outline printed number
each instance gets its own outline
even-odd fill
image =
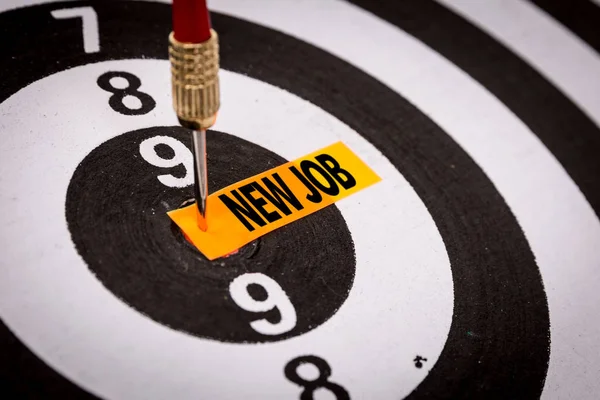
[[[141,85],[141,80],[136,76],[127,72],[113,71],[109,71],[100,76],[97,81],[98,86],[102,89],[113,94],[109,100],[110,107],[115,111],[125,115],[141,115],[146,114],[152,110],[156,105],[154,99],[146,93],[138,91]],[[139,108],[130,108],[124,104],[124,99],[129,96],[136,98],[140,101],[141,105]],[[111,82],[112,78],[124,78],[127,82],[126,88],[115,88]]]
[[[52,17],[56,19],[60,19],[81,18],[83,27],[82,29],[84,50],[87,53],[94,53],[100,51],[99,35],[97,14],[93,8],[88,6],[89,7],[79,7],[55,10],[51,12]]]
[[[194,184],[193,167],[193,156],[190,150],[182,143],[174,138],[167,136],[156,136],[147,139],[140,143],[139,150],[142,157],[149,163],[154,166],[164,168],[171,168],[179,165],[183,165],[185,169],[185,176],[181,177],[176,177],[170,174],[158,175],[157,178],[164,186],[181,188]],[[156,145],[165,145],[171,148],[174,153],[174,157],[169,159],[162,158],[156,151]]]
[[[348,392],[341,386],[328,380],[331,374],[331,369],[328,363],[323,359],[319,357],[311,355],[297,357],[289,362],[284,369],[284,373],[287,379],[305,389],[300,396],[300,400],[313,400],[315,389],[322,388],[326,389],[335,395],[337,400],[350,400]],[[312,381],[306,380],[299,376],[298,369],[303,364],[312,364],[318,369],[319,373],[318,377]]]
[[[260,273],[246,273],[235,278],[231,283],[229,289],[230,294],[235,303],[244,310],[252,312],[265,312],[277,307],[281,316],[280,322],[272,323],[265,319],[255,320],[249,324],[256,331],[264,335],[277,335],[282,334],[291,330],[295,327],[297,319],[296,312],[294,307],[286,294],[276,281],[265,275]],[[262,300],[256,300],[248,293],[248,286],[254,284],[259,285],[266,291],[267,295],[266,299]]]

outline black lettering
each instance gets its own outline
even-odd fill
[[[269,213],[264,207],[267,203],[262,197],[256,198],[250,194],[255,191],[254,182],[243,186],[238,189],[263,216],[268,222],[273,222],[277,220],[281,219],[281,215],[275,211]]]
[[[252,225],[244,216],[244,215],[250,219],[255,223],[261,227],[266,225],[266,223],[260,216],[239,194],[235,189],[230,192],[238,201],[240,204],[237,203],[224,194],[218,196],[223,203],[249,231],[253,231],[255,229]]]
[[[290,170],[306,187],[310,192],[305,198],[314,203],[320,203],[322,200],[322,196],[320,192],[313,186],[310,183],[298,169],[293,165]]]
[[[333,196],[339,194],[339,188],[335,180],[322,168],[317,164],[313,162],[308,160],[303,160],[300,164],[301,169],[306,176],[311,182],[316,187],[326,194]],[[313,174],[312,170],[317,171],[327,182],[330,185],[328,186],[323,185]]]
[[[331,155],[327,154],[322,154],[315,157],[315,158],[340,185],[346,190],[351,188],[356,185],[356,179],[346,170],[342,169],[340,165]]]
[[[285,202],[286,201],[298,210],[302,210],[304,207],[277,173],[272,174],[272,178],[279,184],[280,188],[267,177],[262,178],[263,183],[267,189],[263,188],[258,182],[254,183],[255,188],[271,203],[275,205],[280,211],[286,215],[290,215],[292,212]]]

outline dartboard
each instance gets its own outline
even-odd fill
[[[167,40],[171,27],[170,3],[159,1],[75,1],[1,0],[0,5],[0,245],[0,390],[5,398],[200,399],[530,399],[594,399],[600,396],[600,71],[600,4],[594,1],[442,0],[367,1],[217,0],[210,2],[212,24],[220,39],[222,105],[216,125],[207,134],[209,189],[215,191],[341,140],[382,179],[379,183],[255,240],[231,254],[209,262],[166,215],[194,198],[190,133],[179,126],[172,106]]]

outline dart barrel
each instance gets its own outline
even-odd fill
[[[169,37],[169,56],[171,65],[173,105],[181,125],[187,128],[198,130],[204,130],[209,128],[215,123],[216,115],[220,105],[219,82],[218,74],[219,66],[219,46],[217,33],[211,29],[211,38],[203,43],[183,43],[176,40],[172,31]]]

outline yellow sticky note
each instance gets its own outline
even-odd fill
[[[280,227],[326,207],[381,180],[376,174],[345,145],[340,141],[323,149],[241,181],[220,190],[210,195],[207,200],[207,217],[208,228],[206,232],[200,230],[197,225],[195,204],[168,212],[169,217],[179,226],[193,244],[210,260],[229,254],[246,244]]]

